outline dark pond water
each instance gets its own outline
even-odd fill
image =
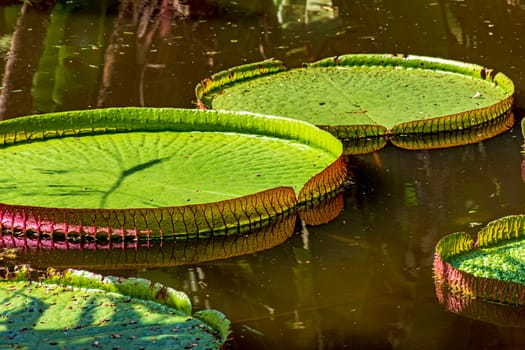
[[[453,314],[438,302],[432,276],[432,262],[435,244],[442,236],[455,231],[472,231],[501,216],[525,212],[525,187],[521,173],[521,131],[518,123],[512,130],[485,142],[450,149],[412,152],[389,147],[372,154],[348,158],[352,186],[344,195],[344,208],[332,222],[318,226],[296,226],[296,231],[286,242],[267,250],[212,262],[196,263],[205,253],[189,246],[181,253],[191,263],[173,267],[132,266],[135,261],[154,261],[168,253],[159,249],[140,256],[129,253],[108,260],[123,266],[115,269],[107,265],[89,266],[100,260],[80,256],[78,265],[115,275],[144,277],[188,292],[196,309],[212,307],[223,311],[233,322],[232,348],[244,349],[500,349],[525,347],[525,328],[501,326],[501,320],[511,319],[517,310],[505,309],[497,318],[488,306],[468,315]],[[38,9],[11,5],[5,0],[0,7],[0,73],[3,77],[0,104],[2,119],[31,113],[113,106],[155,106],[194,107],[194,86],[203,78],[219,70],[272,57],[281,59],[290,67],[336,54],[369,52],[421,54],[473,62],[503,71],[515,82],[517,89],[516,116],[521,118],[525,104],[525,4],[520,0],[379,0],[265,1],[189,0],[183,4],[176,0],[140,1],[49,1]],[[36,263],[46,264],[46,254],[29,258]],[[255,247],[265,245],[255,239]]]

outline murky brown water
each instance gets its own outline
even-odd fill
[[[500,216],[525,212],[525,187],[521,175],[521,131],[518,123],[511,131],[479,144],[442,150],[410,152],[389,147],[371,155],[348,158],[353,185],[345,194],[343,212],[329,224],[301,229],[284,243],[261,252],[220,260],[173,267],[108,269],[99,266],[97,270],[115,275],[145,277],[188,292],[196,308],[212,307],[224,312],[233,322],[232,348],[269,349],[496,349],[525,347],[525,329],[495,325],[497,318],[456,315],[438,303],[432,277],[433,249],[439,238],[454,231],[470,231]],[[228,67],[272,57],[283,60],[290,67],[332,55],[359,52],[396,52],[445,57],[481,64],[505,72],[517,86],[517,116],[521,118],[525,104],[525,3],[519,0],[321,1],[324,6],[305,8],[306,1],[289,1],[295,6],[285,6],[283,1],[188,1],[184,6],[172,1],[122,1],[99,0],[77,8],[66,1],[38,10],[5,5],[0,6],[0,72],[3,77],[0,104],[2,119],[31,113],[112,106],[157,106],[194,107],[194,86],[204,77]],[[155,260],[160,253],[153,249],[150,257],[127,255],[116,261]],[[188,246],[186,255],[202,254]],[[43,255],[31,259],[42,263]]]

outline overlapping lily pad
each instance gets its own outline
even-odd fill
[[[217,73],[201,82],[196,88],[199,108],[243,110],[273,115],[278,115],[305,120],[329,131],[349,143],[348,153],[363,153],[379,149],[389,141],[400,147],[411,149],[445,147],[476,142],[510,129],[515,119],[510,111],[513,103],[514,85],[508,77],[491,69],[474,64],[422,56],[367,54],[353,54],[328,58],[294,69],[287,69],[281,61],[272,60],[249,64]],[[421,137],[431,136],[422,141]],[[477,129],[469,134],[469,129]]]
[[[512,304],[525,305],[525,215],[512,215],[491,222],[473,237],[466,233],[455,233],[446,236],[437,243],[434,265],[435,279],[440,284],[454,292],[475,298]]]
[[[133,237],[193,237],[242,231],[286,213],[303,203],[316,200],[336,190],[342,183],[346,175],[341,143],[331,135],[307,123],[290,119],[235,112],[158,108],[115,108],[109,109],[66,112],[20,118],[0,123],[0,166],[2,170],[0,192],[0,221],[4,230],[30,232],[38,236],[60,233],[79,238],[86,235],[96,238]]]
[[[189,299],[185,294],[144,279],[107,277],[80,270],[70,270],[60,273],[51,269],[44,273],[34,274],[27,266],[22,266],[15,274],[3,269],[7,276],[0,277],[0,316],[3,321],[0,325],[0,336],[3,345],[18,349],[100,348],[105,349],[129,348],[137,349],[142,348],[183,349],[187,348],[206,349],[220,349],[228,337],[230,323],[221,312],[213,310],[204,310],[193,313]]]

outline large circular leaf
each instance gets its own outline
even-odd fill
[[[118,108],[58,113],[14,119],[0,123],[0,141],[4,141],[0,153],[0,162],[2,169],[0,191],[0,220],[5,228],[50,232],[129,233],[145,232],[163,236],[179,233],[213,232],[263,221],[288,210],[296,204],[318,198],[338,188],[347,173],[341,158],[342,146],[335,138],[307,123],[289,119],[242,113],[177,109]]]
[[[391,136],[421,135],[462,130],[481,125],[504,114],[512,107],[514,88],[512,81],[501,73],[478,65],[429,57],[369,54],[356,54],[324,59],[301,68],[288,70],[280,61],[271,60],[233,68],[216,74],[202,81],[196,88],[199,106],[206,108],[240,110],[290,117],[308,121],[330,131],[342,139],[347,140],[385,138],[402,147],[406,147],[406,139],[399,143]],[[374,150],[382,146],[382,142],[362,145],[367,150]],[[507,129],[512,126],[513,120],[507,120]],[[450,144],[441,142],[440,146],[445,147]],[[415,148],[415,144],[409,144],[407,148]],[[484,136],[493,136],[494,130]]]
[[[17,348],[59,349],[64,348],[100,348],[105,349],[131,348],[136,349],[143,348],[182,349],[186,348],[213,349],[220,349],[228,336],[229,322],[220,312],[213,310],[205,310],[192,314],[191,303],[185,294],[147,280],[134,278],[124,279],[108,276],[107,277],[80,270],[68,270],[63,273],[50,270],[37,281],[29,279],[29,271],[25,267],[6,280],[0,277],[0,315],[3,325],[0,329],[2,344]]]
[[[477,234],[474,238],[465,233],[456,233],[445,236],[437,243],[434,267],[436,280],[455,292],[486,300],[525,305],[525,279],[524,274],[525,258],[525,215],[515,215],[502,218],[491,222]]]

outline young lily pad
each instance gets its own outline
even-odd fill
[[[513,102],[514,86],[511,80],[503,74],[478,65],[430,57],[370,54],[352,54],[323,59],[300,68],[287,69],[281,61],[272,60],[249,64],[217,73],[201,82],[195,89],[200,108],[244,110],[272,115],[278,115],[305,120],[329,131],[345,141],[379,139],[379,141],[360,144],[364,149],[349,148],[351,153],[360,153],[377,149],[388,141],[402,148],[427,148],[417,143],[407,143],[403,137],[410,135],[431,135],[479,127],[501,116],[511,109]],[[477,137],[487,138],[504,131],[500,129]],[[440,142],[440,147],[447,147],[456,144],[448,142]],[[465,143],[477,142],[477,140],[464,139]],[[507,120],[507,130],[514,120]]]
[[[445,236],[437,243],[434,264],[435,279],[440,283],[452,290],[469,296],[486,300],[515,304],[525,305],[525,215],[514,215],[505,217],[491,222],[473,238],[465,233],[456,233]]]
[[[337,189],[347,175],[342,156],[342,146],[336,138],[310,124],[291,119],[235,112],[145,108],[113,108],[57,113],[14,119],[0,122],[0,165],[2,170],[0,190],[0,221],[4,229],[52,233],[128,236],[171,237],[178,235],[189,237],[248,228],[258,222],[267,221],[292,209],[299,204],[317,199]]]
[[[33,348],[37,344],[39,349],[84,348],[100,348],[104,349],[127,348],[137,349],[141,348],[176,349],[192,348],[205,349],[220,349],[228,336],[230,322],[217,310],[203,310],[192,314],[191,303],[185,294],[140,278],[123,279],[109,276],[103,276],[80,270],[70,270],[60,273],[51,269],[36,280],[28,267],[22,266],[16,273],[0,278],[0,315],[3,320],[0,331],[1,344],[16,348]]]

